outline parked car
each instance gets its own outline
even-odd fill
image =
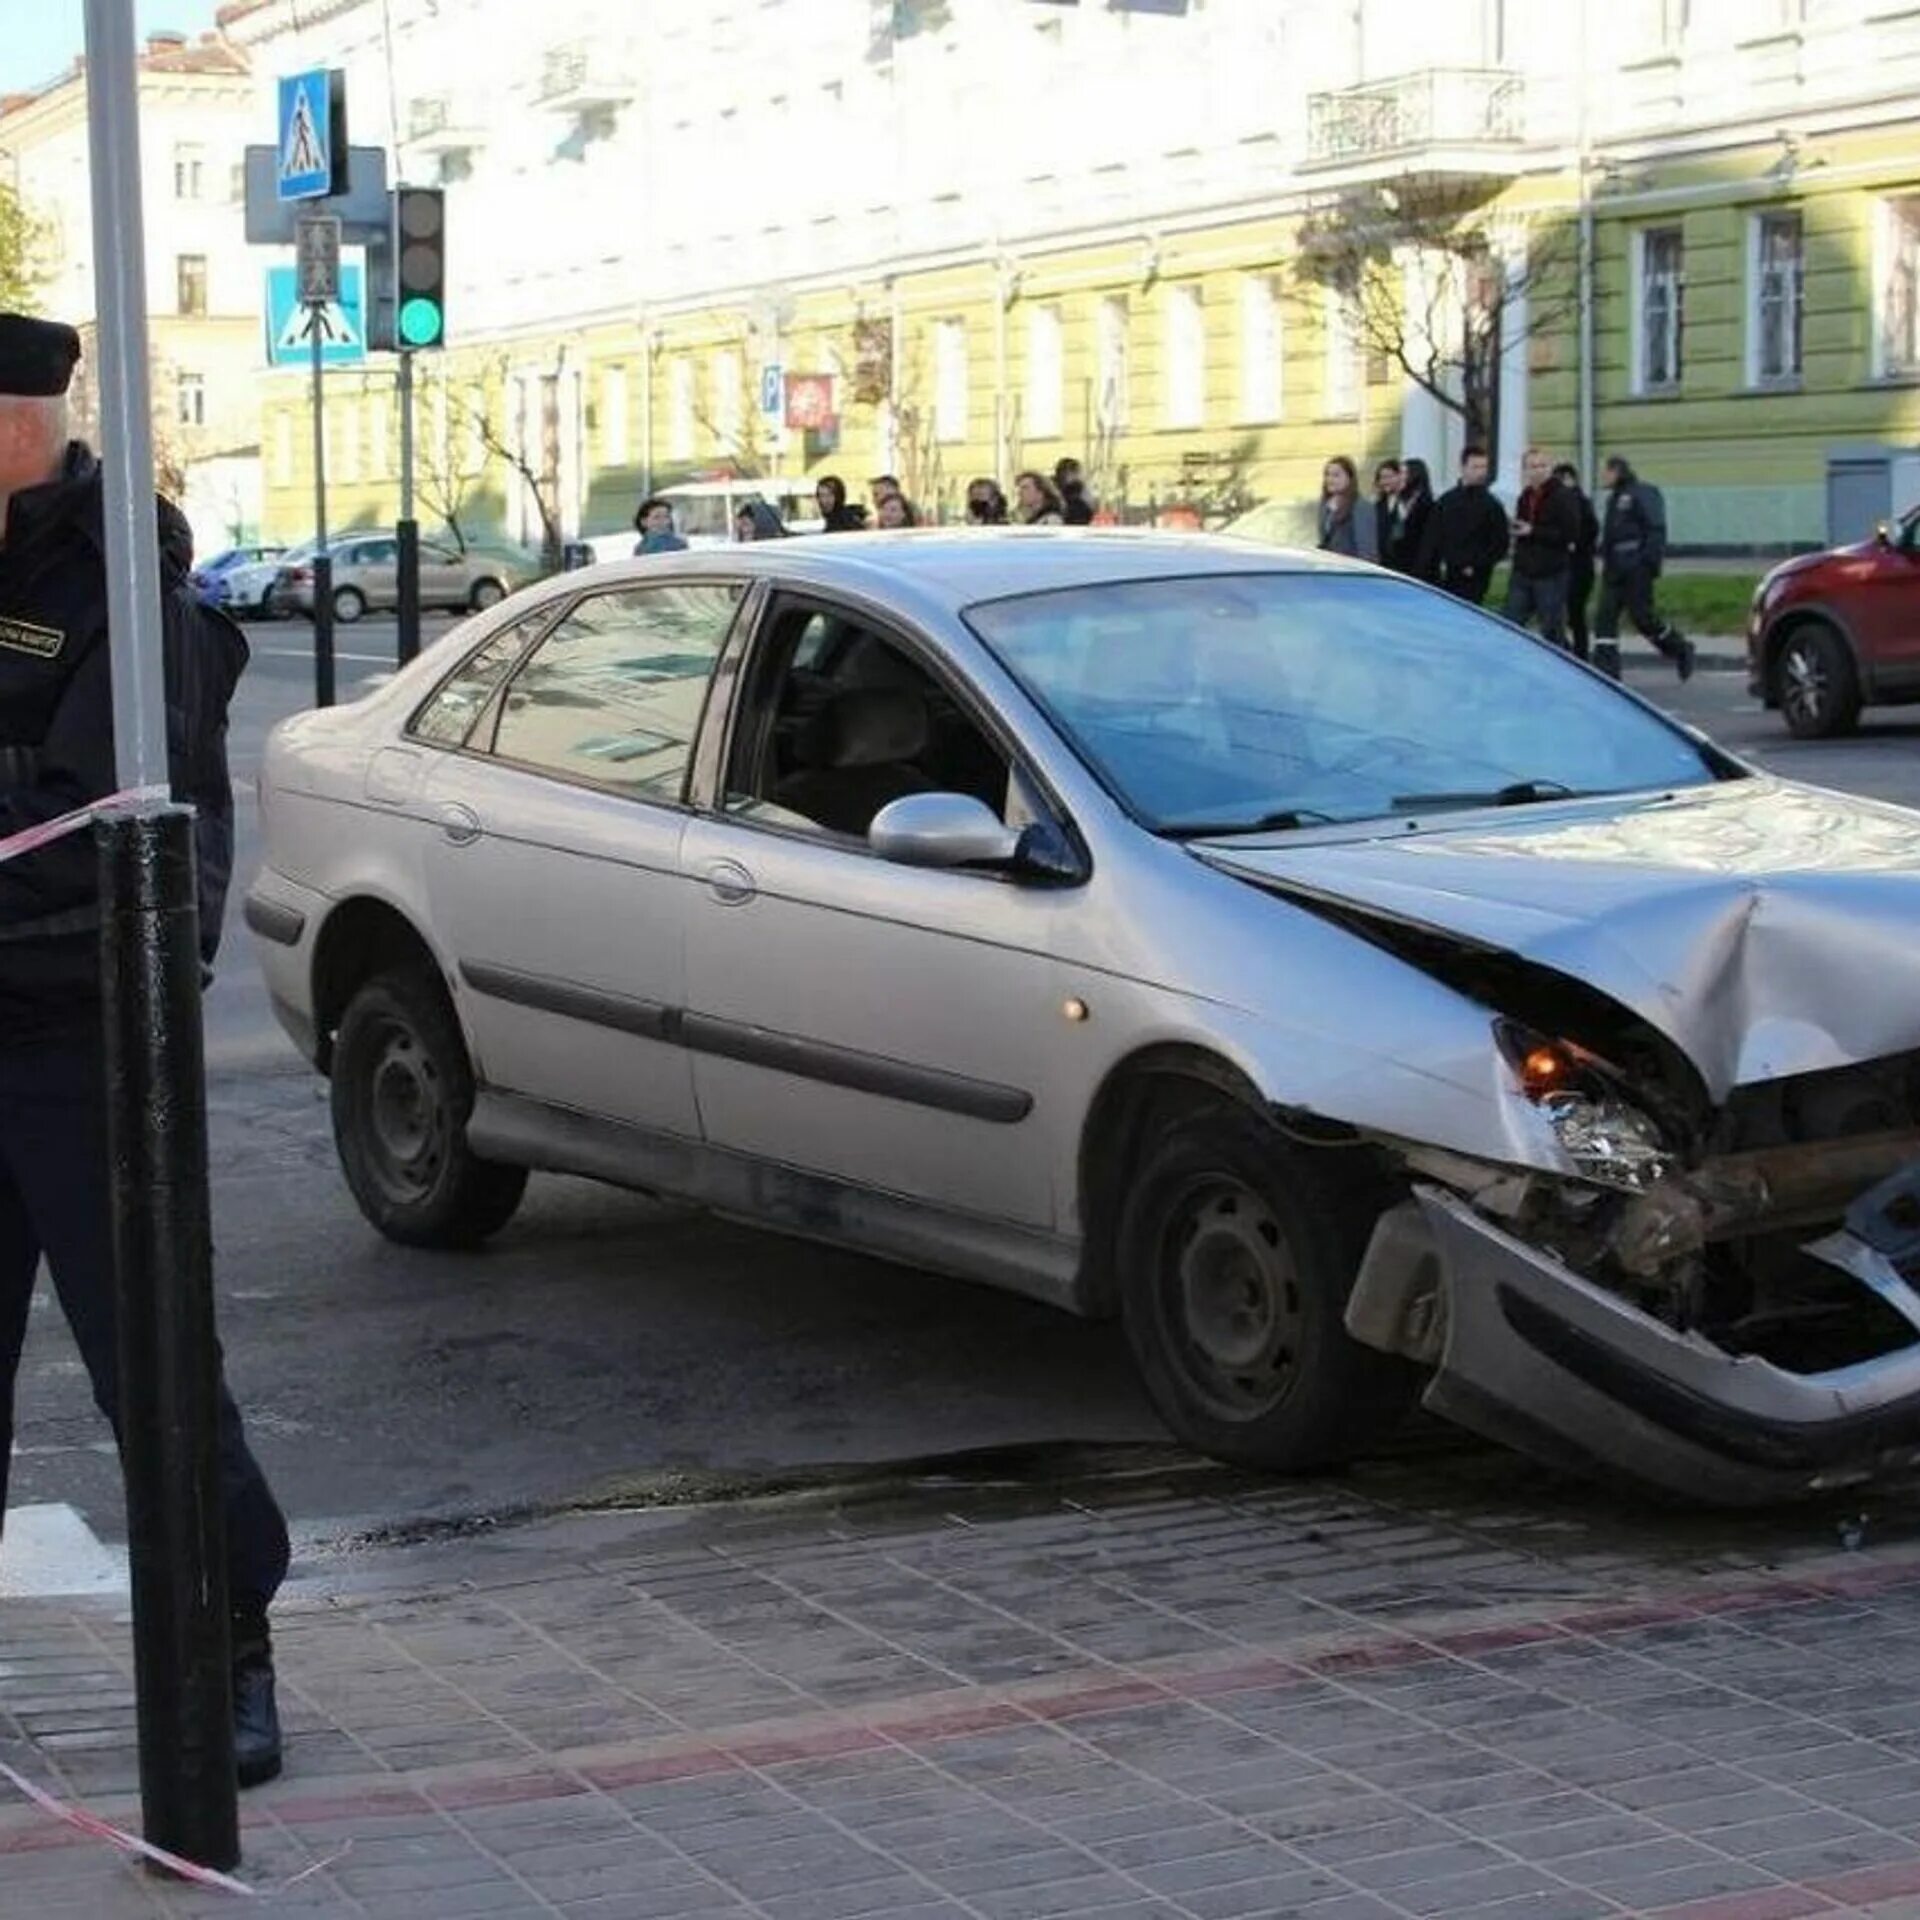
[[[1779,710],[1790,732],[1801,738],[1827,737],[1852,731],[1864,706],[1920,702],[1920,505],[1869,540],[1789,560],[1768,573],[1760,583],[1750,609],[1747,634],[1751,690],[1770,708]]]
[[[287,613],[291,609],[277,597],[282,574],[311,555],[314,543],[310,539],[285,548],[260,560],[243,562],[230,569],[224,577],[224,608],[237,617],[267,618]]]
[[[511,1217],[535,1168],[666,1192],[783,1230],[1120,1318],[1153,1402],[1184,1441],[1226,1457],[1295,1470],[1375,1442],[1410,1401],[1547,1457],[1717,1502],[1765,1501],[1920,1460],[1920,1298],[1912,1287],[1920,1141],[1920,815],[1760,773],[1548,644],[1425,586],[1363,566],[1201,537],[1021,531],[854,536],[666,556],[557,577],[460,626],[368,699],[279,725],[261,771],[266,860],[245,904],[279,1020],[326,1076],[344,1177],[367,1219],[403,1244],[473,1245]]]
[[[239,573],[251,579],[252,571],[278,562],[284,551],[282,546],[254,544],[227,548],[195,567],[190,575],[191,584],[202,599],[216,606],[228,607],[232,577]]]
[[[429,541],[419,542],[420,594],[422,609],[485,610],[503,599],[514,583],[514,568],[498,553],[462,552]],[[391,534],[348,536],[331,545],[332,603],[335,620],[351,624],[373,610],[391,610],[398,605],[398,542]],[[275,593],[290,609],[310,616],[314,609],[314,557],[311,552],[283,571]]]

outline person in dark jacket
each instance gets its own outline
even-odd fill
[[[1429,577],[1456,596],[1477,605],[1484,603],[1494,570],[1507,553],[1510,533],[1506,512],[1489,486],[1490,464],[1485,448],[1469,445],[1462,453],[1458,484],[1438,499],[1428,530],[1425,558]]]
[[[1375,515],[1372,503],[1358,497],[1355,463],[1344,456],[1336,456],[1326,461],[1318,513],[1318,548],[1370,561],[1379,557]]]
[[[816,500],[823,518],[823,530],[830,533],[862,530],[866,523],[863,510],[849,504],[845,482],[839,476],[831,475],[822,478],[816,486]]]
[[[764,500],[756,498],[744,501],[736,511],[735,536],[738,542],[747,543],[788,537],[789,531],[776,508]]]
[[[1590,657],[1590,633],[1587,610],[1595,582],[1596,550],[1600,529],[1592,502],[1581,487],[1578,471],[1571,463],[1564,462],[1555,468],[1554,476],[1573,501],[1578,526],[1569,568],[1567,622],[1573,650],[1582,661]]]
[[[676,531],[672,504],[661,496],[652,496],[642,502],[635,515],[634,524],[641,537],[635,548],[636,555],[643,556],[656,553],[687,550],[688,542]]]
[[[1091,525],[1094,517],[1094,503],[1088,491],[1080,462],[1068,456],[1057,462],[1054,472],[1054,484],[1060,498],[1064,523],[1068,525]]]
[[[44,1257],[101,1409],[118,1435],[119,1397],[101,996],[98,873],[92,834],[82,830],[0,863],[0,1519],[4,1514],[16,1378],[38,1266]],[[93,454],[67,437],[66,393],[81,348],[71,327],[0,313],[0,842],[89,806],[116,790],[102,476]],[[201,959],[212,965],[233,861],[233,806],[226,751],[227,705],[248,657],[241,631],[191,590],[192,537],[182,515],[158,503],[169,765],[175,798],[194,805]],[[222,1384],[217,1432],[232,1617],[234,1740],[241,1785],[256,1784],[280,1771],[281,1745],[267,1614],[290,1559],[286,1523],[247,1444],[238,1410]]]
[[[1387,459],[1377,462],[1373,478],[1373,505],[1377,534],[1383,543],[1393,503],[1404,484],[1404,469],[1401,460]]]
[[[1419,457],[1408,457],[1401,462],[1401,478],[1387,514],[1378,527],[1382,563],[1396,571],[1416,578],[1431,579],[1430,526],[1436,504],[1427,463]]]
[[[1057,488],[1049,478],[1036,471],[1028,471],[1015,476],[1015,509],[1020,525],[1065,525],[1064,505]]]
[[[1549,455],[1539,448],[1530,448],[1524,457],[1524,485],[1513,516],[1512,568],[1504,609],[1505,618],[1523,627],[1538,618],[1543,636],[1555,644],[1566,647],[1566,614],[1573,546],[1579,534],[1579,521],[1573,500],[1555,477]]]
[[[1007,525],[1009,518],[1008,501],[997,480],[990,478],[978,478],[969,483],[966,496],[965,511],[966,523],[970,525]]]
[[[1601,588],[1595,623],[1595,659],[1618,678],[1619,658],[1617,643],[1620,611],[1624,608],[1639,633],[1673,662],[1682,683],[1692,677],[1696,648],[1657,612],[1653,587],[1663,567],[1668,536],[1664,502],[1658,489],[1639,480],[1628,460],[1615,455],[1605,465],[1606,490],[1599,543]]]

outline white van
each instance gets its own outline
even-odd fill
[[[688,483],[657,489],[657,497],[672,503],[677,530],[693,549],[730,545],[735,539],[734,521],[741,507],[755,498],[772,504],[791,533],[818,533],[823,526],[812,479],[787,477],[762,477]],[[632,555],[640,536],[630,528],[597,536],[585,542],[600,562]]]

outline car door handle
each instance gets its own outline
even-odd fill
[[[753,876],[744,866],[733,860],[720,860],[710,865],[706,872],[707,885],[714,898],[722,904],[737,905],[749,902],[756,896],[757,886]]]
[[[455,845],[470,845],[482,837],[483,829],[479,815],[463,803],[451,802],[442,804],[438,810],[438,818],[441,831],[446,840]]]

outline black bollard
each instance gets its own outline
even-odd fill
[[[230,1621],[218,1448],[218,1357],[214,1324],[201,990],[192,809],[155,801],[103,814],[94,826],[100,861],[103,979],[122,1452],[127,1506],[144,1832],[153,1845],[218,1871],[232,1868],[240,1858],[231,1699]]]
[[[313,605],[315,694],[315,707],[328,708],[335,702],[335,673],[332,562],[330,554],[323,550],[316,554],[312,562],[314,600]]]
[[[397,552],[397,660],[403,666],[418,656],[420,648],[420,606],[418,521],[403,517],[396,524]]]

